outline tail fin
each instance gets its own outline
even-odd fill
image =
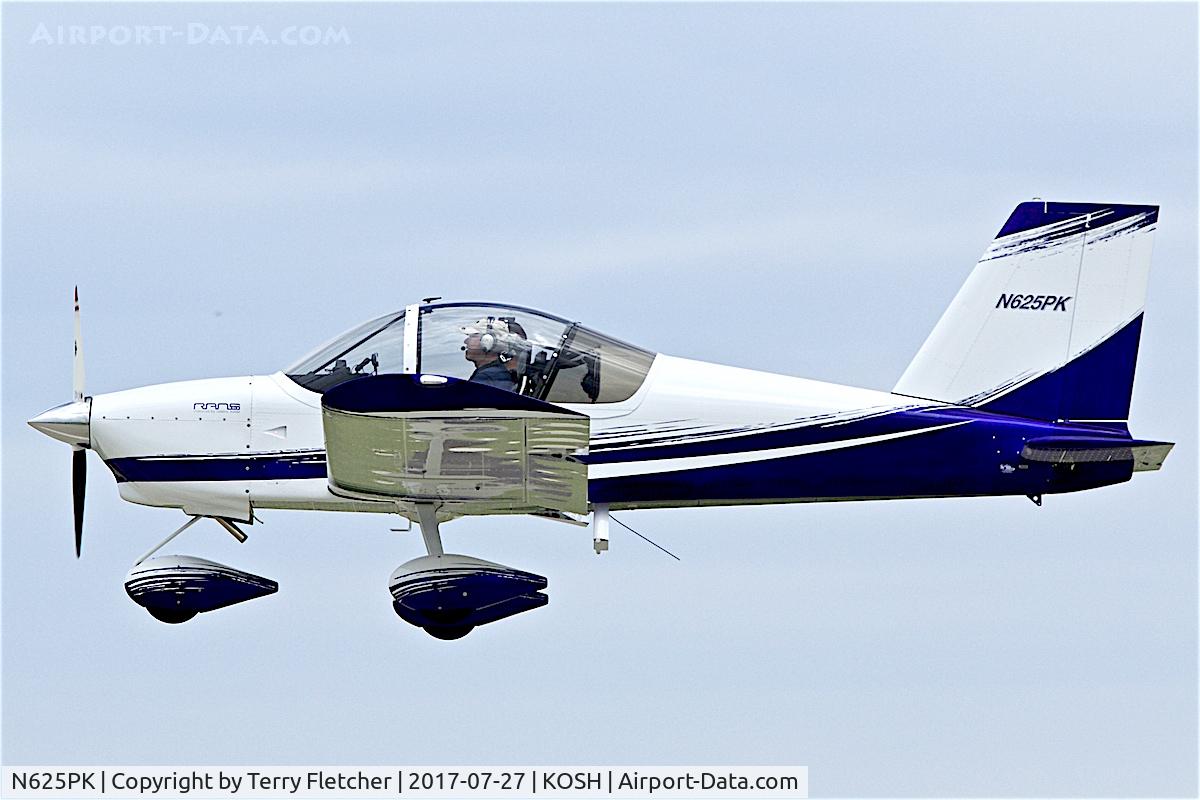
[[[1153,239],[1158,215],[1158,206],[1034,202],[1018,205],[896,385],[895,393],[969,405],[986,410],[1044,420],[1070,420],[1124,428],[1129,409]]]

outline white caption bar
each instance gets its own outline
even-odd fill
[[[235,798],[424,798],[430,800],[509,798],[660,798],[808,798],[808,769],[801,766],[654,766],[620,767],[578,766],[522,767],[487,766],[479,767],[358,767],[336,766],[314,767],[110,767],[27,767],[4,767],[1,795],[6,798],[177,798],[201,800]]]

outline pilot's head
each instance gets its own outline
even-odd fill
[[[462,326],[461,330],[466,336],[463,343],[464,357],[478,367],[498,360],[505,351],[511,337],[508,325],[505,321],[488,317],[469,325]]]

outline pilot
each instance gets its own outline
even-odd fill
[[[512,338],[507,321],[488,317],[460,329],[466,336],[463,346],[465,358],[476,366],[468,380],[515,392],[517,386],[515,378],[502,358],[508,355]]]

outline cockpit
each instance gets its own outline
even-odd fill
[[[289,378],[312,391],[322,393],[352,378],[390,373],[425,373],[476,381],[555,403],[614,403],[630,398],[643,383],[656,354],[611,338],[576,323],[523,307],[496,304],[441,303],[418,305],[368,321],[327,343],[285,370]]]

